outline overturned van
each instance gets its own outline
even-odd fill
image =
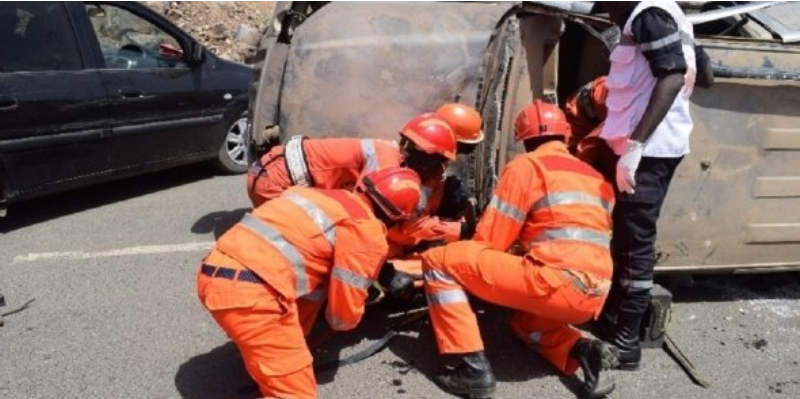
[[[409,3],[279,2],[273,22],[263,38],[259,51],[264,60],[257,66],[251,96],[252,149],[256,150],[298,134],[314,137],[357,136],[396,139],[398,128],[412,116],[454,100],[475,106],[482,114],[487,138],[473,155],[461,156],[452,171],[471,185],[481,205],[488,202],[500,168],[522,149],[513,142],[513,117],[535,98],[546,97],[561,103],[580,86],[609,70],[608,51],[593,34],[610,26],[606,16],[593,14],[591,2]],[[800,3],[737,4],[733,2],[683,2],[682,6],[694,24],[698,43],[704,46],[714,65],[716,84],[710,89],[696,89],[692,97],[695,126],[691,144],[692,150],[679,167],[660,221],[658,247],[659,273],[738,272],[780,271],[800,268],[800,141]]]

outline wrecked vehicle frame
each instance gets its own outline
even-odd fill
[[[561,103],[582,84],[608,72],[608,51],[585,29],[587,24],[599,31],[609,24],[607,18],[589,13],[593,5],[587,2],[468,3],[345,3],[279,2],[273,22],[262,40],[250,106],[253,152],[299,133],[310,137],[357,136],[395,139],[400,125],[410,117],[456,99],[480,109],[487,138],[474,155],[461,155],[451,170],[473,187],[480,204],[487,204],[501,166],[523,149],[511,139],[514,115],[535,98],[550,98]],[[710,89],[695,89],[691,103],[695,123],[690,154],[681,162],[659,220],[658,273],[771,272],[800,269],[800,213],[789,211],[800,208],[800,164],[800,48],[792,28],[800,28],[800,18],[781,16],[799,14],[800,5],[771,3],[730,8],[718,3],[682,2],[682,6],[695,24],[697,43],[704,46],[713,63],[717,83]]]

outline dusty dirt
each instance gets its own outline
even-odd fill
[[[234,1],[230,2],[220,1],[197,2],[177,1],[144,1],[143,3],[165,16],[184,30],[189,33],[216,54],[226,59],[249,64],[256,62],[253,58],[262,32],[270,21],[275,7],[275,2],[269,1],[262,2]]]

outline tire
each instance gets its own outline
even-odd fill
[[[222,172],[228,174],[238,174],[246,172],[248,168],[247,145],[248,113],[245,110],[226,127],[224,139],[218,151],[218,155],[214,163],[217,168]]]

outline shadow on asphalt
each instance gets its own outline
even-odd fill
[[[242,208],[230,211],[219,211],[210,213],[198,219],[192,227],[190,232],[197,234],[205,234],[214,232],[213,233],[216,240],[229,229],[241,220],[245,213],[249,212],[252,208]]]
[[[246,372],[240,353],[234,343],[229,342],[226,344],[218,347],[207,353],[196,356],[180,366],[175,377],[175,385],[182,398],[189,399],[217,399],[221,398],[252,399],[261,397],[257,387]]]
[[[487,356],[492,364],[493,370],[498,381],[507,382],[520,382],[552,375],[557,372],[549,364],[533,352],[526,348],[512,335],[508,327],[511,311],[472,298],[472,303],[478,315],[481,333],[486,349]],[[400,333],[389,343],[388,349],[400,359],[384,363],[384,366],[392,369],[396,373],[393,382],[398,388],[398,393],[403,393],[403,376],[410,374],[421,374],[433,383],[432,378],[444,365],[447,360],[439,356],[429,318],[425,316],[399,329]],[[314,354],[317,364],[324,364],[350,355],[365,348],[382,337],[388,332],[391,325],[395,325],[405,317],[399,307],[382,306],[375,309],[370,309],[356,331],[336,335],[324,343]],[[333,381],[337,368],[317,373],[318,383],[325,384]],[[424,298],[421,303],[416,302],[414,308],[424,306]],[[393,321],[389,315],[397,315]]]
[[[206,164],[196,164],[130,178],[43,197],[10,205],[6,218],[0,218],[0,233],[5,233],[79,212],[112,204],[118,202],[214,177],[217,173],[213,166]]]
[[[800,299],[800,272],[785,272],[783,273],[741,275],[705,275],[689,277],[667,278],[657,278],[656,282],[662,285],[672,293],[674,302],[679,303],[706,302],[720,302],[742,300],[771,299]]]
[[[211,399],[223,397],[241,399],[258,398],[257,386],[248,376],[239,353],[234,344],[230,342],[205,354],[194,357],[180,367],[175,378],[176,387],[183,398]],[[478,314],[482,337],[497,380],[504,382],[521,382],[557,374],[556,370],[512,336],[508,327],[511,311],[477,300],[473,300],[473,306]],[[382,304],[368,309],[358,328],[352,332],[334,333],[324,340],[316,339],[324,334],[327,328],[324,318],[320,316],[308,342],[319,341],[319,345],[312,349],[315,361],[317,384],[324,385],[334,382],[339,369],[337,361],[353,355],[365,349],[386,335],[392,327],[406,318],[402,311],[409,308]],[[429,319],[426,315],[418,320],[399,329],[400,334],[394,337],[385,350],[389,350],[400,359],[388,362],[384,361],[382,366],[394,372],[393,382],[397,387],[399,393],[403,393],[403,378],[409,374],[422,374],[433,383],[432,378],[444,363],[437,350]],[[566,377],[561,380],[570,389],[578,389],[581,383],[573,377]],[[424,300],[415,302],[413,309],[424,305]]]

